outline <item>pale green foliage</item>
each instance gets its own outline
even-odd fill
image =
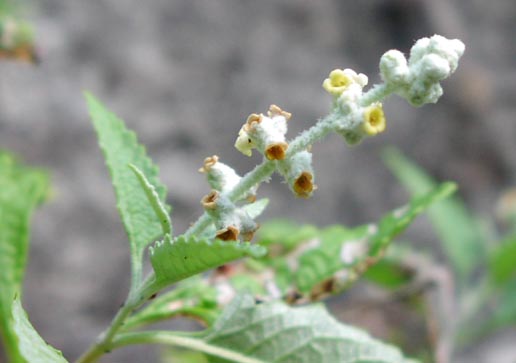
[[[492,281],[497,284],[503,285],[512,279],[516,278],[516,236],[512,235],[504,240],[491,255],[489,264]]]
[[[443,248],[462,284],[470,277],[474,269],[479,263],[485,254],[485,244],[478,224],[467,209],[463,202],[457,197],[453,197],[444,200],[428,209],[429,217],[442,243]],[[409,190],[412,195],[420,195],[434,188],[437,183],[419,167],[408,160],[399,152],[394,149],[390,149],[384,154],[386,163],[404,186]]]
[[[245,295],[236,298],[228,305],[220,317],[203,338],[207,343],[255,358],[264,363],[334,363],[338,362],[357,363],[401,363],[416,362],[405,359],[397,348],[384,344],[372,338],[366,333],[358,329],[339,323],[320,305],[292,308],[281,302],[266,303],[257,305],[251,296]],[[212,356],[208,360],[214,363],[229,362],[227,360]]]
[[[13,362],[19,362],[19,357],[17,353],[16,344],[11,325],[11,306],[14,296],[21,293],[21,286],[23,279],[29,243],[29,224],[34,209],[48,193],[48,178],[46,174],[38,170],[27,168],[21,165],[9,154],[0,151],[0,274],[0,333],[4,338],[6,349]]]
[[[154,209],[149,200],[138,179],[130,168],[129,164],[135,165],[147,179],[149,184],[153,185],[158,196],[166,211],[170,211],[170,207],[165,204],[166,194],[166,187],[159,181],[157,168],[146,154],[145,148],[138,143],[135,133],[127,129],[122,120],[102,106],[92,95],[86,95],[90,112],[100,145],[105,157],[107,166],[110,172],[117,199],[117,206],[130,241],[131,251],[131,258],[133,273],[133,286],[139,283],[141,275],[141,267],[144,248],[153,241],[163,235],[162,224],[156,216]]]
[[[340,226],[335,226],[320,230],[309,226],[297,228],[297,242],[292,237],[285,239],[281,237],[267,240],[271,251],[285,251],[277,255],[270,256],[268,264],[274,268],[277,282],[279,286],[284,292],[293,291],[311,296],[321,293],[334,293],[346,287],[367,270],[369,266],[377,262],[394,237],[407,228],[415,217],[421,213],[434,202],[450,195],[457,188],[451,183],[444,183],[425,195],[413,199],[409,204],[390,213],[383,217],[377,225],[371,224],[351,229]]]
[[[154,322],[178,316],[194,316],[208,325],[212,323],[222,307],[218,302],[226,301],[241,291],[246,291],[261,299],[269,300],[281,298],[290,303],[304,302],[318,299],[341,292],[353,283],[372,266],[378,262],[392,239],[406,228],[415,217],[435,202],[446,197],[456,189],[452,183],[444,183],[433,191],[412,200],[409,204],[382,218],[378,225],[371,224],[351,229],[336,225],[321,229],[310,225],[301,226],[287,221],[274,221],[263,225],[258,240],[260,245],[268,245],[270,252],[268,256],[257,260],[243,260],[228,266],[228,275],[221,271],[214,272],[216,279],[209,275],[205,277],[181,282],[176,289],[159,297],[130,319],[125,328],[131,328],[145,323]],[[352,260],[342,261],[342,250],[347,243],[356,243],[358,240],[365,248],[356,251]],[[279,292],[270,289],[271,283],[279,289],[280,295],[274,295]],[[237,270],[238,274],[230,273]]]
[[[260,257],[264,255],[266,251],[263,247],[249,243],[231,242],[226,242],[218,240],[199,240],[194,237],[186,238],[182,236],[173,239],[167,234],[163,240],[158,242],[150,249],[150,258],[156,277],[156,281],[160,284],[164,285],[169,285],[194,275],[246,256],[256,257]]]
[[[158,296],[143,309],[139,311],[128,319],[124,325],[123,329],[128,330],[139,326],[156,322],[172,318],[178,316],[186,316],[195,317],[210,325],[215,321],[220,311],[217,301],[217,293],[213,286],[210,286],[207,280],[197,276],[190,279],[183,281],[174,289]]]
[[[12,306],[12,313],[14,324],[14,330],[17,336],[18,340],[20,354],[27,363],[66,363],[67,361],[63,357],[61,352],[55,349],[45,342],[39,335],[28,320],[27,315],[23,308],[19,299],[16,299]]]
[[[150,183],[142,172],[134,165],[130,164],[129,166],[134,173],[138,180],[147,197],[147,198],[155,213],[162,226],[163,234],[172,234],[172,229],[170,217],[166,208],[163,204],[154,186]]]

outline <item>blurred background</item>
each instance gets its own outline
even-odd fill
[[[161,169],[161,178],[168,187],[176,231],[182,231],[201,214],[200,199],[209,189],[204,177],[197,172],[205,157],[215,154],[243,174],[260,161],[257,155],[249,159],[232,148],[238,131],[248,114],[265,112],[271,102],[294,114],[288,134],[292,137],[328,112],[331,100],[320,85],[331,69],[349,67],[368,75],[371,85],[379,80],[377,64],[381,55],[391,47],[407,52],[417,38],[438,34],[463,40],[467,49],[457,72],[444,83],[444,95],[438,104],[415,109],[395,96],[383,105],[388,119],[388,131],[351,149],[335,134],[313,147],[318,190],[310,201],[296,199],[276,177],[259,192],[273,200],[262,220],[286,216],[302,223],[355,225],[375,220],[388,210],[406,202],[408,196],[384,166],[379,153],[385,146],[395,145],[439,180],[454,180],[460,185],[460,194],[479,217],[492,218],[495,205],[502,192],[516,183],[516,5],[513,0],[482,1],[402,0],[338,1],[280,0],[101,0],[95,1],[41,0],[28,3],[28,19],[34,24],[40,65],[0,61],[0,148],[15,151],[26,163],[47,169],[52,174],[53,198],[36,212],[23,301],[33,323],[45,340],[74,360],[107,325],[128,291],[129,253],[126,238],[115,207],[114,193],[85,106],[83,91],[91,91],[135,131]],[[456,362],[483,363],[516,363],[516,329],[508,329],[462,353]],[[126,348],[106,358],[104,362],[156,362],[156,348]],[[420,245],[436,245],[435,236],[422,218],[404,236]]]

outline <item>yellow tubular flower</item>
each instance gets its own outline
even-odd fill
[[[329,78],[326,78],[323,83],[323,88],[329,93],[337,96],[341,94],[346,90],[353,81],[352,78],[341,69],[335,69],[329,74]]]
[[[370,106],[366,108],[363,117],[363,129],[366,134],[373,136],[384,131],[386,127],[386,121],[381,102]]]

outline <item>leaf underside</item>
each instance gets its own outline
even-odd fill
[[[204,338],[205,341],[218,347],[222,347],[268,363],[334,363],[338,362],[357,363],[416,363],[403,357],[399,350],[372,338],[366,333],[356,328],[342,324],[329,315],[325,308],[320,305],[292,308],[281,302],[266,303],[257,305],[251,295],[237,296],[227,307]],[[213,363],[220,363],[229,361],[212,355],[208,360]]]
[[[35,208],[48,195],[49,185],[48,177],[44,172],[22,166],[8,153],[0,152],[0,274],[0,336],[3,336],[7,352],[13,362],[17,362],[21,359],[16,350],[17,343],[12,330],[11,307],[14,296],[20,294],[26,262],[29,242],[29,225],[32,214]]]

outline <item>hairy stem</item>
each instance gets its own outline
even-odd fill
[[[194,338],[176,335],[176,334],[166,331],[150,331],[146,332],[138,332],[121,334],[113,341],[112,348],[135,344],[163,344],[187,348],[238,363],[265,363],[264,361],[254,358],[249,357],[245,355],[235,351],[209,344],[198,338]]]
[[[377,84],[370,88],[367,92],[362,95],[360,102],[361,106],[368,106],[385,98],[395,91],[392,87],[389,87],[384,83],[380,84]]]
[[[127,317],[136,309],[144,303],[155,293],[159,290],[159,286],[154,283],[154,274],[150,274],[137,291],[130,293],[124,304],[122,306],[113,319],[109,327],[99,336],[94,344],[82,355],[76,360],[76,363],[91,363],[95,362],[103,355],[110,352],[112,348],[112,343],[115,336],[122,326]]]
[[[334,129],[333,124],[336,119],[336,113],[330,113],[330,114],[318,122],[310,128],[306,130],[290,142],[287,153],[287,158],[299,152],[308,148],[316,141],[320,140],[328,134]]]

